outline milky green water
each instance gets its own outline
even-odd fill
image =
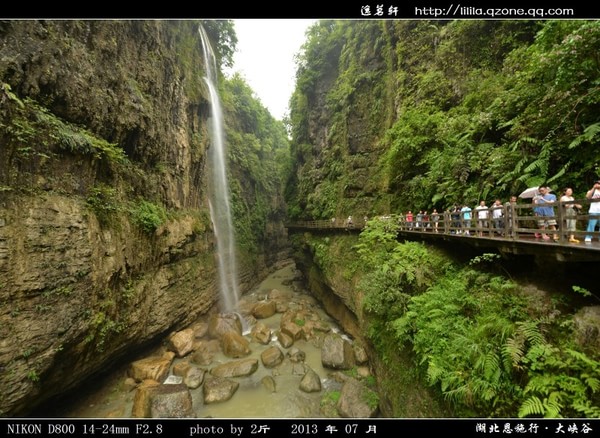
[[[250,342],[251,354],[247,357],[259,359],[258,371],[247,377],[231,378],[241,385],[229,401],[204,405],[202,387],[191,390],[194,410],[196,417],[229,418],[293,418],[320,417],[320,405],[322,396],[328,391],[340,390],[340,385],[330,377],[331,370],[324,369],[321,363],[321,350],[316,340],[307,341],[301,340],[295,342],[293,346],[303,351],[306,355],[305,363],[321,377],[322,391],[315,393],[306,393],[298,388],[303,376],[289,359],[274,369],[265,368],[260,359],[261,352],[273,345],[278,345],[284,353],[289,349],[282,348],[274,336],[269,345],[262,345],[254,341]],[[127,376],[127,363],[122,368],[104,380],[97,382],[90,382],[86,393],[67,403],[62,411],[51,416],[77,418],[130,418],[135,390],[125,384]],[[310,305],[319,314],[321,319],[332,327],[334,331],[340,331],[334,321],[319,308],[311,296],[293,287],[290,282],[295,276],[294,265],[288,265],[272,274],[242,298],[241,302],[261,300],[272,289],[293,294],[288,304],[290,308]],[[281,314],[276,314],[270,318],[259,320],[275,332],[279,327]],[[219,353],[206,369],[234,360]],[[276,382],[276,392],[272,392],[260,381],[267,376],[271,376]],[[189,358],[181,358],[174,361],[189,360]],[[246,338],[251,339],[248,333]]]

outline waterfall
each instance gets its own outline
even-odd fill
[[[205,75],[204,80],[208,88],[211,106],[210,130],[209,165],[209,205],[211,219],[217,244],[218,265],[221,300],[221,310],[225,312],[232,311],[237,304],[239,297],[237,280],[238,281],[235,247],[235,240],[231,214],[228,179],[227,181],[225,141],[221,104],[216,85],[218,81],[216,63],[216,59],[208,38],[202,26],[200,26],[199,31],[205,58]]]

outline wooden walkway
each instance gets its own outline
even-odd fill
[[[477,212],[473,210],[471,214],[473,219],[467,220],[447,212],[440,214],[438,222],[432,220],[417,222],[415,214],[412,222],[401,215],[381,216],[379,220],[389,221],[391,226],[397,231],[399,238],[433,241],[451,241],[481,248],[497,249],[501,254],[528,255],[568,262],[600,262],[600,231],[589,233],[585,231],[590,218],[588,214],[579,213],[574,217],[568,219],[576,221],[576,230],[573,234],[579,243],[569,241],[571,233],[566,231],[566,223],[565,206],[560,203],[555,203],[555,216],[544,218],[555,220],[558,225],[555,231],[545,230],[547,239],[543,238],[537,222],[539,217],[534,216],[532,204],[506,204],[500,207],[487,209],[491,218],[493,210],[502,210],[502,219],[480,221],[476,219]],[[341,232],[346,233],[358,233],[366,226],[365,221],[354,219],[352,225],[343,219],[300,221],[287,223],[286,227],[290,232],[301,231],[309,231],[325,233]],[[578,205],[590,204],[590,200],[577,200]],[[592,235],[592,242],[584,242],[586,235]]]

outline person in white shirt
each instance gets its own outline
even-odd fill
[[[569,243],[579,243],[579,240],[575,238],[574,234],[576,230],[576,221],[577,211],[574,209],[581,209],[581,205],[574,203],[573,191],[572,188],[566,188],[563,195],[560,199],[564,209],[566,230],[569,234]]]
[[[488,228],[488,223],[489,211],[486,205],[484,200],[481,200],[479,205],[475,208],[477,215],[477,223],[478,233],[479,237],[483,237],[483,230]]]
[[[492,207],[492,216],[494,228],[496,233],[501,235],[503,234],[504,222],[503,218],[504,216],[504,208],[501,203],[500,199],[496,199]]]
[[[600,219],[600,180],[596,180],[594,185],[586,194],[586,198],[593,201],[598,200],[597,202],[591,202],[589,209],[589,217],[587,229],[588,233],[594,232],[599,219]],[[592,243],[592,235],[588,234],[585,238],[585,243]]]

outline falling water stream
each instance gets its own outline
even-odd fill
[[[209,205],[217,246],[220,294],[221,294],[221,310],[225,312],[233,311],[239,299],[237,268],[234,231],[232,221],[226,165],[226,148],[221,104],[216,85],[218,81],[216,65],[216,59],[205,30],[200,26],[199,31],[205,56],[205,75],[204,80],[208,88],[212,112],[210,119],[210,138],[211,142],[209,150],[210,167],[209,171],[210,175],[209,191],[210,195]]]

